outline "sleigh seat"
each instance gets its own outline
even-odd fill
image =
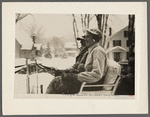
[[[121,78],[120,73],[121,75],[121,67],[117,62],[110,60],[108,60],[108,67],[107,72],[103,80],[103,83],[99,84],[93,84],[95,85],[88,84],[85,82],[83,82],[80,88],[80,90],[78,94],[95,94],[93,95],[98,94],[102,95],[105,94],[114,95],[118,85]],[[86,88],[94,88],[94,87],[96,88],[97,86],[97,89],[99,88],[99,90],[94,90],[90,91],[92,90],[87,91],[89,90],[83,90]]]
[[[90,85],[88,84],[87,86],[86,82],[83,82],[81,86],[80,90],[78,94],[91,94],[95,95],[99,94],[102,95],[106,94],[110,95],[114,95],[118,85],[121,78],[120,76],[117,76],[115,83],[111,84],[104,84]],[[96,91],[98,90],[94,91],[86,91],[88,90],[84,91],[83,89],[87,87],[102,87],[102,88],[103,89]],[[103,87],[113,87],[109,90],[107,90],[104,88]]]

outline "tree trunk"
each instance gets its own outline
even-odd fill
[[[100,14],[97,14],[95,15],[97,20],[98,28],[101,32],[102,33],[102,37],[103,38],[103,34],[102,25],[102,16],[104,15]],[[101,39],[99,43],[102,47],[102,42],[103,40],[104,39]]]
[[[105,47],[106,41],[106,35],[105,37],[107,29],[107,25],[108,17],[110,15],[106,15],[105,27],[104,34],[104,38],[103,47]]]
[[[86,23],[87,25],[86,21],[87,15],[86,13],[84,19],[84,25],[86,31]]]
[[[85,33],[85,30],[83,22],[83,15],[81,13],[81,20],[83,33]]]
[[[101,29],[102,25],[102,14],[97,14],[94,16],[96,16],[98,27],[98,28],[102,33],[102,27]]]
[[[105,15],[104,14],[102,15],[103,19],[101,22],[102,22],[101,30],[103,33],[104,29],[105,24],[104,26],[105,22]]]
[[[88,30],[89,26],[90,14],[88,14],[87,21],[87,28]]]
[[[74,20],[73,18],[73,28],[75,40],[77,48],[78,51],[78,47],[77,38],[76,34],[77,36],[75,28],[75,18],[73,13]]]
[[[129,55],[133,54],[134,47],[135,45],[134,46],[135,40],[135,36],[134,25],[135,19],[135,15],[129,15],[129,21],[128,30],[128,34],[129,48]]]

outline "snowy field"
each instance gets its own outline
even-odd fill
[[[37,80],[38,82],[38,87],[40,87],[40,85],[43,85],[43,93],[45,93],[47,87],[51,81],[51,80],[55,77],[47,73],[41,73],[39,74],[34,74],[30,75],[30,93],[32,94],[36,94],[37,92]],[[63,69],[71,67],[75,62],[75,58],[70,57],[70,58],[65,59],[57,58],[50,59],[42,58],[38,58],[37,62],[50,67],[54,67],[59,69]],[[26,94],[26,79],[27,79],[26,75],[19,74],[15,74],[14,89],[14,93],[17,94]],[[25,59],[16,59],[15,62],[16,67],[17,65],[21,65],[25,64]],[[38,88],[38,94],[40,94],[40,88]],[[29,63],[33,63],[35,61],[30,61],[29,59]]]

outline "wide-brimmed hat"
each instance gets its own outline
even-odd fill
[[[95,28],[91,28],[93,29],[86,29],[86,31],[92,34],[100,37],[101,39],[102,35],[102,34],[100,30]]]

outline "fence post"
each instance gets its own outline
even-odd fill
[[[38,71],[37,60],[35,58],[35,62],[36,72],[37,84],[37,95],[38,93]]]
[[[41,93],[42,95],[43,93],[43,85],[40,85]]]
[[[26,65],[27,69],[26,72],[27,76],[26,83],[27,90],[27,94],[30,94],[30,84],[29,73],[28,60],[26,57]]]

